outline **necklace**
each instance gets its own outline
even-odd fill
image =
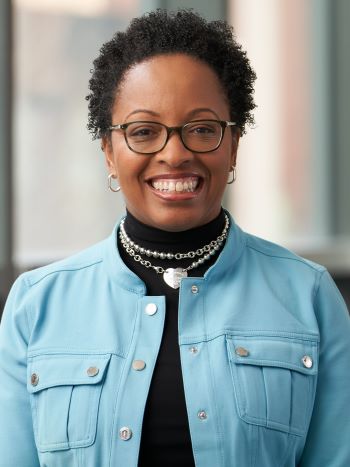
[[[134,260],[147,268],[152,268],[158,274],[162,274],[166,284],[175,289],[180,287],[181,278],[187,277],[187,272],[199,266],[216,254],[220,249],[228,234],[229,226],[229,218],[225,213],[225,225],[222,232],[217,238],[201,248],[194,251],[190,251],[185,253],[168,253],[149,250],[142,247],[130,239],[125,230],[124,224],[125,218],[121,221],[119,232],[119,237],[122,245],[125,250]],[[193,259],[199,257],[186,268],[164,268],[160,266],[153,265],[149,260],[143,259],[141,255],[162,260],[179,260],[187,258]]]

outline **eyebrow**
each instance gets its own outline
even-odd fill
[[[202,112],[210,112],[215,115],[218,120],[219,120],[219,117],[217,113],[213,110],[209,108],[196,108],[189,112],[190,113],[186,116],[189,118],[190,118],[196,114]]]
[[[209,108],[196,108],[191,111],[187,114],[187,118],[191,118],[192,117],[196,114],[202,112],[210,112],[215,115],[218,120],[219,118],[218,114],[213,110]],[[147,113],[151,115],[156,117],[160,117],[160,114],[152,110],[146,109],[136,109],[130,113],[126,116],[125,120],[127,119],[134,114],[139,113]]]
[[[160,114],[154,111],[146,109],[136,109],[127,115],[126,118],[127,119],[132,115],[138,113],[147,113],[156,117],[160,117]]]

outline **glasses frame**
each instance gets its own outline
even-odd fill
[[[226,127],[233,127],[237,126],[236,122],[212,119],[201,119],[199,120],[194,120],[186,123],[186,124],[179,126],[170,127],[166,125],[159,122],[142,120],[138,121],[127,122],[127,123],[111,125],[108,129],[110,131],[118,130],[122,130],[124,134],[124,138],[127,145],[130,150],[135,153],[140,154],[152,155],[157,153],[163,150],[168,142],[171,134],[174,132],[178,133],[180,137],[182,143],[186,149],[194,153],[207,153],[212,152],[219,148],[222,142],[224,135]],[[167,135],[166,139],[163,146],[156,151],[148,152],[143,152],[137,151],[130,146],[126,134],[126,130],[130,125],[136,123],[157,124],[161,126],[166,129]],[[190,125],[194,123],[198,123],[200,122],[215,122],[220,124],[221,128],[221,136],[219,141],[215,148],[208,151],[196,151],[188,147],[184,141],[182,133],[185,128]]]

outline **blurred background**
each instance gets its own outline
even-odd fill
[[[0,311],[13,280],[20,272],[60,259],[104,238],[124,211],[122,196],[108,192],[104,162],[98,141],[92,142],[86,128],[88,83],[92,63],[102,45],[116,30],[124,28],[132,17],[159,7],[174,10],[179,7],[191,7],[209,19],[226,19],[234,26],[237,38],[246,50],[258,77],[256,84],[256,124],[241,140],[237,170],[237,182],[226,189],[225,204],[243,229],[285,246],[328,267],[349,305],[350,299],[350,93],[348,88],[350,80],[350,1],[343,0],[191,0],[2,0],[0,4]]]

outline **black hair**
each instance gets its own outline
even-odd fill
[[[230,110],[230,118],[236,122],[242,133],[245,133],[246,124],[251,125],[255,122],[252,111],[255,107],[253,96],[254,90],[253,86],[256,76],[251,67],[245,52],[235,39],[232,27],[224,21],[207,21],[198,14],[191,10],[181,9],[175,12],[159,9],[132,20],[125,32],[117,32],[110,41],[106,42],[100,50],[100,54],[93,62],[92,76],[89,82],[90,93],[86,98],[89,102],[88,106],[89,110],[88,127],[94,138],[101,138],[109,133],[108,129],[111,124],[111,115],[114,99],[127,70],[134,65],[156,55],[166,54],[183,53],[198,59],[209,65],[216,73],[227,96]]]

